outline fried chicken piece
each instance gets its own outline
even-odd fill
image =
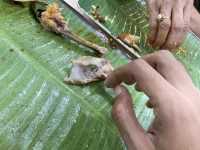
[[[117,38],[121,40],[123,42],[129,46],[134,48],[138,51],[140,52],[141,51],[139,47],[138,46],[138,45],[140,41],[140,37],[139,37],[135,35],[133,35],[129,33],[121,33]]]
[[[116,38],[118,38],[124,42],[130,45],[134,45],[139,44],[140,39],[141,38],[135,35],[133,35],[129,33],[122,33]]]
[[[107,48],[100,46],[85,39],[81,37],[75,33],[71,31],[68,25],[68,23],[62,15],[59,7],[57,3],[53,3],[46,6],[48,7],[43,11],[38,13],[37,13],[38,18],[44,28],[50,31],[54,32],[63,36],[63,37],[67,37],[73,40],[79,44],[80,44],[93,50],[99,54],[102,55],[106,53],[107,52]]]
[[[53,31],[58,33],[63,32],[69,30],[67,22],[64,19],[64,18],[61,13],[58,4],[54,3],[48,5],[46,11],[42,12],[41,17],[41,23],[45,29],[46,28],[48,30]]]

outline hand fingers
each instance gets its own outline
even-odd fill
[[[172,19],[171,28],[169,32],[168,37],[165,43],[162,47],[162,48],[172,50],[176,48],[181,45],[181,44],[183,41],[185,37],[187,32],[187,28],[186,28],[183,15],[184,15],[183,12],[183,8],[182,4],[178,4],[175,6],[174,7],[172,11]]]
[[[160,13],[161,14],[165,17],[168,17],[166,18],[162,21],[158,22],[158,32],[155,40],[153,44],[153,47],[160,47],[164,44],[167,39],[167,37],[171,27],[171,14],[172,8],[171,3],[167,3],[169,2],[165,0],[161,6]]]
[[[122,82],[131,83],[131,84],[136,83],[140,90],[147,94],[150,98],[154,100],[152,103],[156,106],[162,105],[165,108],[163,100],[164,98],[168,98],[166,91],[174,93],[173,92],[174,88],[154,69],[146,62],[144,60],[140,59],[138,59],[116,70],[109,75],[105,83],[106,85],[107,86],[112,88],[118,86],[116,85],[120,85]]]
[[[153,145],[143,129],[138,122],[134,112],[133,113],[132,106],[132,101],[131,97],[128,92],[124,87],[120,86],[118,86],[117,93],[118,95],[115,100],[115,103],[112,110],[112,115],[123,138],[125,142],[128,147],[128,149],[141,150],[154,150]]]
[[[132,62],[128,64],[118,68],[118,69],[115,70],[110,74],[109,75],[105,81],[105,85],[110,88],[112,88],[116,86],[121,84],[123,82],[129,85],[131,85],[135,83],[136,82],[134,78],[130,72],[130,67],[132,66]],[[132,70],[131,72],[133,72]]]
[[[192,14],[193,8],[193,4],[192,6],[189,2],[185,7],[184,10],[183,14],[184,12],[184,18],[185,26],[189,28],[190,24],[190,22]],[[189,30],[189,29],[188,28],[188,30]]]
[[[149,0],[147,1],[149,16],[149,22],[150,28],[149,39],[149,43],[152,44],[153,44],[154,41],[157,35],[158,24],[157,21],[157,17],[159,13],[159,5],[157,1],[155,0]]]
[[[189,31],[190,30],[195,33],[199,38],[200,36],[200,28],[199,27],[200,21],[199,17],[200,19],[200,14],[199,13],[196,9],[194,6],[192,9],[192,13],[190,23],[189,29],[190,27]]]
[[[145,60],[168,81],[173,86],[178,90],[186,94],[186,93],[191,94],[190,91],[192,91],[191,89],[195,88],[191,79],[184,67],[180,62],[176,60],[174,56],[168,51],[166,50],[161,50],[163,51],[156,52],[152,54],[146,56],[145,55],[143,59]]]

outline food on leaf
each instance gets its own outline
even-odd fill
[[[92,82],[106,79],[108,75],[113,69],[113,68],[110,62],[107,60],[103,58],[99,58],[88,56],[83,56],[72,62],[73,65],[69,76],[68,76],[63,80],[67,83],[79,85],[82,85],[87,84]]]
[[[107,18],[101,15],[99,9],[101,8],[98,6],[92,5],[91,8],[91,14],[94,18],[96,20],[100,22],[101,23],[105,23],[107,19],[105,19]]]
[[[122,33],[117,37],[124,42],[126,42],[126,43],[131,45],[135,44],[139,44],[140,39],[141,38],[135,35],[133,35],[129,33]]]
[[[69,30],[68,25],[68,24],[64,19],[64,18],[61,13],[58,4],[54,3],[49,5],[48,6],[46,10],[47,11],[42,12],[41,17],[41,23],[45,29],[46,28],[48,30],[53,31],[57,33],[64,32]]]
[[[44,28],[55,33],[60,34],[64,37],[67,37],[73,40],[79,44],[80,44],[93,50],[99,54],[102,55],[106,53],[107,52],[107,48],[103,47],[91,42],[84,39],[78,35],[72,32],[69,27],[68,23],[65,19],[61,13],[59,6],[57,3],[54,3],[50,4],[45,6],[44,7],[42,3],[40,7],[38,6],[39,4],[33,4],[35,5],[33,8],[34,12],[35,13],[37,18],[40,22]]]
[[[117,38],[119,39],[129,46],[134,48],[135,49],[140,52],[141,51],[139,47],[138,46],[140,39],[141,38],[135,35],[133,35],[129,33],[121,33]]]
[[[176,55],[186,55],[187,54],[187,50],[185,48],[181,47],[180,47],[176,49]]]

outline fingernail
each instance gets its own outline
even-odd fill
[[[114,91],[117,96],[119,96],[122,92],[122,88],[119,86],[118,86],[114,88]]]

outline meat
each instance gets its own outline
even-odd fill
[[[42,12],[41,13],[41,17],[39,14],[39,20],[44,28],[48,30],[56,33],[59,34],[64,37],[69,37],[67,38],[71,39],[79,44],[89,48],[92,50],[94,50],[97,54],[102,55],[106,53],[107,52],[107,48],[101,46],[95,43],[89,41],[83,38],[72,31],[70,29],[68,25],[68,23],[63,16],[59,7],[57,3],[51,3],[53,4],[49,4],[46,9]]]
[[[63,32],[69,30],[68,27],[68,25],[61,13],[58,4],[54,3],[53,3],[49,5],[48,6],[46,10],[47,11],[42,12],[40,20],[42,25],[43,25],[43,27],[51,31],[57,32],[58,33]]]
[[[133,35],[129,33],[121,33],[118,37],[119,39],[128,44],[131,45],[139,44],[139,42],[140,38],[137,36]]]
[[[117,38],[119,39],[129,46],[134,48],[136,50],[140,52],[141,51],[139,47],[138,46],[140,39],[141,38],[135,35],[133,35],[129,33],[121,33]]]
[[[90,83],[95,81],[104,80],[113,69],[113,68],[110,62],[107,60],[103,58],[99,58],[88,56],[83,56],[72,62],[73,64],[70,75],[65,78],[64,80],[66,83],[82,85]]]

